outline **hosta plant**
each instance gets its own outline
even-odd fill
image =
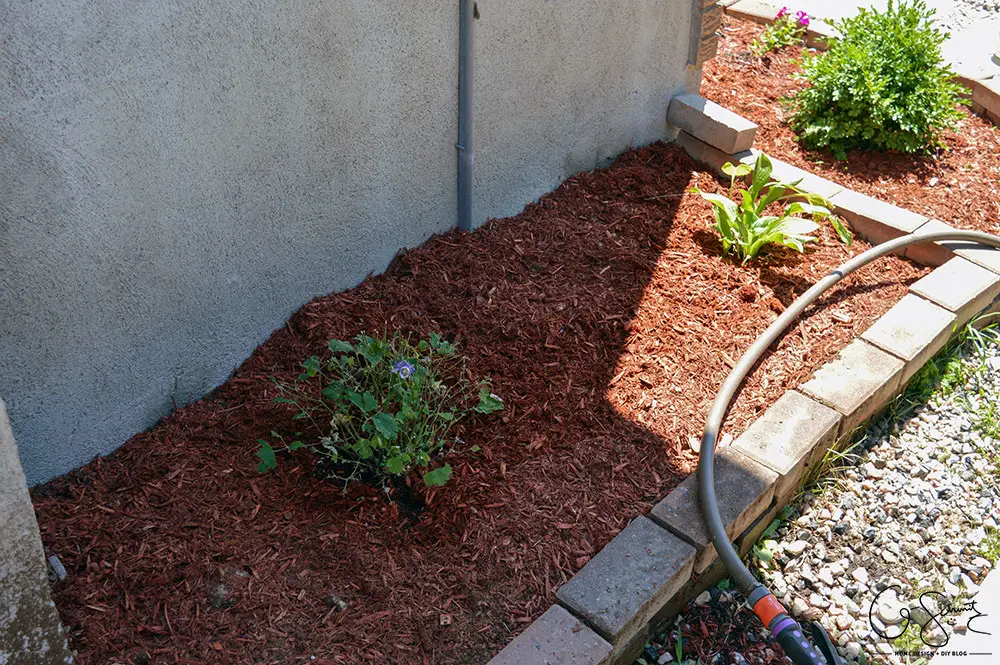
[[[725,163],[723,170],[730,178],[729,197],[714,193],[704,192],[697,188],[691,189],[712,204],[715,218],[714,229],[720,234],[724,254],[734,253],[744,264],[756,257],[761,250],[771,244],[782,245],[803,253],[806,243],[817,240],[811,234],[819,228],[818,221],[829,220],[842,242],[849,245],[852,240],[851,233],[830,210],[831,205],[825,197],[803,191],[796,183],[783,183],[772,179],[773,167],[767,156],[760,152],[754,165]],[[737,191],[735,179],[752,175],[749,188]],[[781,205],[780,214],[773,214],[772,207]]]
[[[807,13],[803,11],[799,11],[793,14],[787,7],[782,7],[773,23],[764,29],[760,37],[754,40],[750,45],[750,49],[753,54],[759,57],[788,46],[802,45],[810,20]]]
[[[343,480],[362,477],[384,481],[402,477],[415,469],[423,470],[423,482],[429,486],[443,485],[451,478],[451,465],[433,465],[441,455],[454,449],[459,440],[451,433],[456,424],[471,413],[489,414],[503,409],[502,400],[490,392],[488,381],[469,382],[464,359],[453,345],[435,333],[415,344],[398,334],[390,338],[359,334],[353,342],[333,340],[328,344],[330,354],[322,358],[314,356],[302,363],[304,371],[292,385],[275,381],[280,394],[274,401],[295,408],[295,419],[304,421],[312,437],[286,437],[272,431],[273,441],[258,440],[261,473],[276,467],[276,452],[310,448],[318,455],[318,469],[326,476]]]

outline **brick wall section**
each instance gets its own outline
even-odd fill
[[[718,32],[721,28],[723,8],[716,0],[691,0],[694,4],[694,18],[692,28],[692,46],[688,64],[699,67],[716,56],[718,47]]]

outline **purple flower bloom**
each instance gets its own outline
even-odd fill
[[[777,14],[776,18],[780,19],[788,15],[789,11],[788,7],[782,7],[778,13]]]
[[[402,380],[408,380],[413,373],[414,367],[412,364],[404,360],[399,360],[394,366],[392,372],[398,375]]]
[[[801,26],[806,27],[809,25],[810,21],[808,14],[804,11],[797,11],[796,15],[798,22]]]

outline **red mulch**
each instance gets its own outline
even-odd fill
[[[780,250],[745,268],[720,257],[707,203],[683,191],[693,184],[717,190],[718,184],[673,146],[661,144],[624,154],[610,169],[579,174],[514,218],[493,221],[473,234],[451,232],[401,256],[385,274],[305,305],[219,389],[127,442],[118,452],[36,489],[34,499],[45,544],[69,569],[69,578],[56,586],[55,597],[81,665],[124,663],[483,663],[555,600],[553,592],[633,518],[648,509],[693,470],[695,459],[687,440],[699,434],[709,404],[731,363],[795,296],[865,245],[842,246],[828,227],[804,257]],[[468,424],[463,437],[483,450],[451,458],[456,473],[450,485],[425,495],[426,509],[415,515],[370,487],[355,482],[348,490],[312,478],[307,458],[284,459],[272,474],[256,474],[255,439],[293,427],[287,407],[275,404],[271,377],[292,378],[304,356],[323,352],[330,337],[347,338],[363,330],[442,334],[460,344],[475,377],[491,376],[508,409]],[[853,276],[829,298],[836,304],[812,313],[785,338],[749,383],[731,418],[734,434],[787,388],[798,384],[894,303],[924,270],[893,258]],[[218,583],[226,584],[215,604],[207,598]],[[347,601],[347,610],[338,612],[333,594]]]
[[[764,29],[758,24],[725,18],[719,55],[705,66],[702,90],[704,96],[756,122],[760,126],[754,146],[771,155],[857,191],[935,218],[961,228],[975,229],[993,233],[1000,232],[1000,129],[966,109],[958,129],[943,134],[944,150],[928,155],[850,151],[846,160],[838,161],[829,153],[806,150],[799,146],[786,122],[792,111],[781,101],[808,83],[791,75],[801,72],[798,62],[804,49],[786,48],[761,60],[749,54],[749,43]]]

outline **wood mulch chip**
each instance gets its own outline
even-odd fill
[[[448,232],[397,258],[387,272],[345,292],[319,298],[301,308],[216,391],[133,438],[115,453],[33,490],[45,546],[64,562],[70,577],[55,586],[55,598],[81,665],[120,663],[427,663],[483,663],[552,603],[555,592],[635,516],[647,510],[692,471],[697,461],[688,440],[697,436],[722,377],[757,335],[799,294],[866,244],[841,245],[827,226],[805,256],[778,249],[745,268],[721,256],[708,205],[686,188],[723,189],[675,146],[659,144],[623,154],[611,168],[576,175],[516,217],[492,221],[474,233]],[[469,422],[462,437],[482,451],[452,456],[453,481],[424,495],[425,509],[414,513],[372,487],[357,482],[346,489],[313,478],[308,456],[281,459],[276,472],[258,475],[255,439],[294,428],[287,406],[275,405],[271,376],[290,380],[304,357],[324,351],[329,338],[348,338],[364,330],[443,335],[459,344],[475,377],[489,377],[507,405],[503,413]],[[894,257],[853,275],[788,333],[751,379],[734,410],[728,432],[737,433],[787,388],[797,385],[898,300],[925,270]]]
[[[801,71],[798,63],[804,49],[787,48],[760,60],[749,53],[749,43],[764,29],[759,25],[726,17],[724,21],[718,57],[705,65],[701,95],[759,124],[755,146],[771,155],[854,190],[940,220],[956,227],[1000,233],[1000,129],[966,109],[957,129],[943,133],[944,148],[928,155],[850,151],[846,160],[838,161],[829,153],[801,149],[787,123],[792,111],[781,101],[808,83],[791,77]]]

